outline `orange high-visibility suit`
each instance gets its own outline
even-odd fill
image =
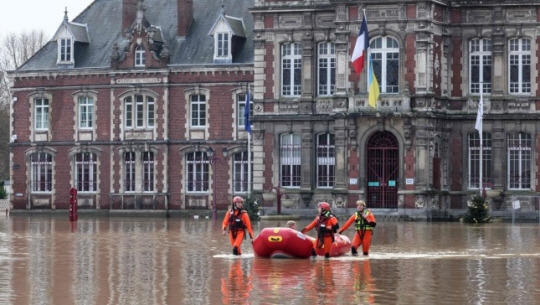
[[[338,227],[339,227],[337,218],[332,214],[328,211],[324,211],[317,217],[300,232],[305,233],[316,227],[317,233],[317,238],[314,247],[317,248],[323,248],[324,250],[325,257],[329,257],[331,248],[334,241],[334,232],[336,232]]]
[[[230,242],[233,247],[233,254],[240,255],[241,253],[241,245],[245,235],[246,228],[251,239],[253,239],[253,233],[250,221],[249,216],[246,210],[239,210],[233,208],[228,211],[225,215],[222,225],[223,232],[229,229],[229,238]]]
[[[356,249],[362,244],[363,255],[368,255],[372,239],[373,229],[377,223],[373,214],[370,210],[364,208],[362,212],[358,211],[353,214],[347,221],[339,231],[340,235],[344,231],[354,222],[356,231],[351,245],[354,249],[352,254],[356,253]]]

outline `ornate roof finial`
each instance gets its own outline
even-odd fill
[[[67,5],[65,8],[64,17],[64,21],[68,22],[68,16]]]
[[[222,15],[226,14],[225,13],[225,8],[224,10],[225,7],[224,0],[221,0],[222,3],[221,6],[222,9],[221,10]]]

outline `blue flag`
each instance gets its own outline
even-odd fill
[[[245,107],[244,111],[245,125],[245,130],[249,133],[251,133],[250,113],[250,95],[249,86],[246,94]]]

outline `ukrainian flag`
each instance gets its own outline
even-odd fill
[[[368,81],[369,87],[368,85],[369,91],[369,106],[376,108],[378,98],[380,93],[379,86],[378,82],[373,70],[373,63],[370,55],[369,57],[369,77]]]

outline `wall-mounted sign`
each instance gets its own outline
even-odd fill
[[[350,178],[349,183],[351,185],[357,185],[358,183],[358,179],[356,178]]]
[[[373,187],[379,186],[379,182],[377,181],[373,181],[375,182],[368,182],[368,186],[375,186]]]
[[[395,187],[396,185],[396,181],[394,180],[389,180],[388,182],[388,186],[392,186]]]
[[[405,184],[406,183],[408,185],[413,185],[414,183],[414,178],[406,178]]]

